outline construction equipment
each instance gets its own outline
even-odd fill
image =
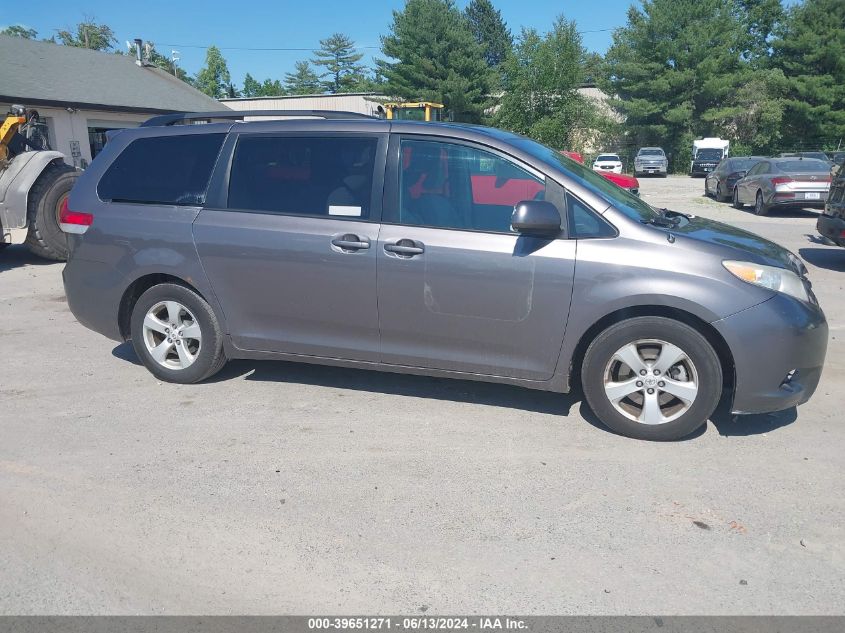
[[[77,170],[65,164],[63,154],[49,148],[44,124],[36,111],[14,104],[0,126],[0,250],[11,243],[19,241],[25,243],[31,252],[45,258],[62,261],[66,259],[68,253],[66,237],[60,228],[60,213],[79,174]]]
[[[444,105],[439,103],[422,101],[424,102],[395,102],[383,104],[386,119],[391,120],[413,120],[429,122],[443,120],[442,113],[443,115]]]

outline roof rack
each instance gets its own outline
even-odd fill
[[[140,127],[169,126],[179,123],[195,121],[206,121],[218,119],[227,120],[241,120],[247,117],[306,117],[328,119],[381,119],[376,116],[355,112],[324,110],[229,110],[225,111],[187,113],[183,112],[154,116],[142,123]]]

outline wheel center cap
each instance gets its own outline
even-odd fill
[[[644,379],[644,384],[648,387],[655,387],[657,384],[657,379],[649,376]]]

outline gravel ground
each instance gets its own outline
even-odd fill
[[[804,257],[832,328],[827,367],[815,398],[796,412],[719,421],[686,441],[669,444],[646,443],[615,436],[596,423],[575,394],[563,396],[494,385],[269,362],[234,362],[212,383],[190,386],[162,385],[138,365],[130,346],[114,344],[77,324],[64,303],[59,264],[44,263],[11,246],[0,259],[0,614],[468,613],[591,614],[842,614],[845,601],[843,466],[845,434],[842,400],[845,367],[843,282],[845,251],[818,243],[813,212],[759,218],[701,197],[702,179],[642,179],[642,196],[649,202],[730,222],[771,238]]]

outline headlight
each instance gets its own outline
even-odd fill
[[[746,282],[788,295],[805,302],[810,302],[809,296],[802,280],[795,272],[787,269],[740,261],[723,261],[724,267],[736,277]]]

